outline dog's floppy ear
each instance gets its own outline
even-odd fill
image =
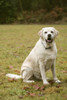
[[[60,32],[55,29],[56,35],[56,37],[59,33]]]
[[[43,40],[43,29],[41,29],[38,33],[38,34]]]
[[[53,28],[56,34],[56,36],[59,34],[59,30],[58,32],[53,26]]]
[[[56,35],[60,34],[58,33],[60,32],[56,30]]]

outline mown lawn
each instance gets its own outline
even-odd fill
[[[0,25],[0,100],[33,100],[67,100],[67,25]],[[5,76],[6,73],[13,73],[20,74],[20,70],[22,63],[31,50],[34,46],[39,37],[38,36],[38,32],[42,27],[46,27],[47,26],[54,26],[58,31],[59,29],[59,34],[56,40],[56,42],[58,50],[57,60],[56,67],[57,74],[58,78],[62,81],[62,84],[56,84],[51,81],[49,86],[43,86],[42,81],[36,80],[35,79],[35,83],[31,84],[23,83],[21,79],[19,80],[13,80],[9,79],[6,77]],[[50,71],[46,74],[51,78],[52,78],[52,75]]]

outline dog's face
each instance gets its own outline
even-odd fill
[[[38,33],[41,38],[47,42],[45,43],[52,43],[57,35],[58,33],[58,32],[55,28],[51,27],[45,27],[47,28],[42,28],[42,30]]]

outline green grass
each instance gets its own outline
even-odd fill
[[[0,25],[0,100],[21,100],[19,99],[26,100],[67,100],[67,25]],[[31,50],[32,49],[39,38],[37,34],[39,30],[43,27],[47,27],[45,26],[54,26],[58,31],[59,29],[59,34],[56,40],[56,42],[58,50],[57,60],[56,67],[57,74],[58,78],[62,81],[62,84],[57,85],[59,84],[52,83],[51,85],[47,86],[45,86],[44,91],[42,88],[41,90],[39,89],[36,90],[35,85],[37,88],[36,84],[38,84],[39,88],[43,86],[42,81],[35,80],[35,83],[31,84],[23,83],[22,80],[16,80],[18,81],[8,79],[5,75],[7,73],[14,73],[19,74],[22,63]],[[46,74],[51,78],[52,78],[52,75],[50,71]]]

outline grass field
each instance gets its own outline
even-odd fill
[[[21,100],[19,99],[26,100],[67,100],[67,25],[0,25],[0,100]],[[9,79],[6,77],[5,76],[6,73],[13,73],[20,74],[20,70],[22,63],[31,50],[32,49],[39,38],[37,33],[42,27],[46,27],[47,26],[54,26],[59,32],[59,34],[56,40],[56,42],[58,50],[56,65],[56,69],[58,78],[63,82],[60,84],[56,84],[51,81],[49,86],[43,86],[42,81],[35,80],[35,83],[31,84],[23,83],[21,79],[19,80],[13,80]],[[52,75],[50,71],[48,72],[47,73],[47,77],[48,75],[51,79],[52,77]]]

